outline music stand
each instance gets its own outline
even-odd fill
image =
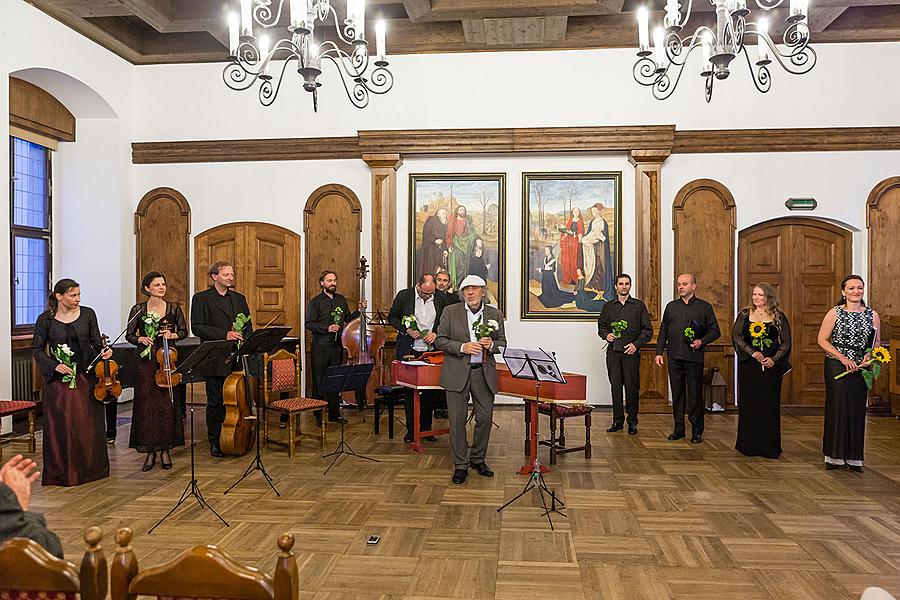
[[[248,402],[252,407],[253,387],[247,358],[252,354],[270,353],[276,349],[281,341],[290,331],[292,327],[278,326],[254,330],[250,335],[228,358],[226,362],[230,362],[235,356],[239,356],[241,360],[245,382],[245,392]],[[254,458],[241,477],[222,493],[223,495],[228,493],[255,470],[259,470],[276,495],[280,497],[280,493],[275,488],[272,477],[268,474],[263,464],[261,456],[260,429],[259,417],[261,413],[257,394],[256,415],[245,418],[255,420],[256,449]]]
[[[541,349],[535,350],[506,348],[503,353],[504,361],[507,365],[513,378],[535,380],[535,397],[533,410],[536,416],[540,399],[539,394],[541,382],[546,381],[558,383],[566,383],[565,378],[559,368],[554,356]],[[556,497],[555,492],[548,488],[543,477],[543,468],[540,463],[537,451],[535,450],[533,463],[530,467],[531,475],[521,492],[498,509],[498,513],[532,490],[537,489],[539,493],[544,511],[543,516],[547,516],[552,532],[553,528],[551,513],[555,512],[567,518],[557,507],[564,509],[566,505]],[[548,507],[545,496],[545,492],[550,498],[550,506]],[[524,466],[519,473],[524,474],[529,471]]]
[[[147,533],[151,533],[179,508],[182,503],[189,497],[193,496],[201,507],[209,510],[226,526],[231,527],[207,502],[203,496],[198,484],[195,466],[194,414],[193,390],[195,381],[191,374],[204,375],[212,365],[219,364],[221,359],[231,346],[232,342],[224,340],[202,342],[193,353],[189,355],[173,373],[183,374],[186,379],[190,379],[191,398],[190,417],[190,449],[191,479],[175,506],[155,525]]]
[[[335,366],[327,367],[326,378],[321,394],[335,393],[339,394],[346,391],[352,391],[358,394],[364,392],[374,367],[374,362],[355,365]],[[325,458],[335,456],[330,466],[324,471],[323,476],[327,473],[345,453],[367,460],[375,462],[381,462],[376,459],[356,453],[345,441],[344,434],[344,420],[341,412],[341,440],[335,451],[321,457]],[[339,403],[339,412],[343,407]]]

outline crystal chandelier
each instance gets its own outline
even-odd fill
[[[277,12],[273,6],[273,0],[240,0],[240,14],[229,14],[229,61],[222,74],[227,86],[234,90],[246,90],[260,79],[259,100],[264,106],[270,106],[277,97],[289,65],[296,61],[296,69],[302,80],[303,89],[312,94],[314,111],[317,111],[317,89],[322,85],[318,80],[322,63],[326,59],[335,65],[340,76],[347,96],[354,106],[361,109],[368,105],[370,94],[384,94],[393,87],[393,74],[389,71],[385,51],[385,22],[380,20],[375,25],[377,54],[371,68],[368,44],[365,38],[365,0],[348,0],[346,18],[341,22],[329,0],[277,0]],[[289,23],[286,36],[272,43],[268,34],[254,35],[254,23],[264,31],[278,27],[285,4],[289,5]],[[330,17],[333,21],[338,42],[316,37],[316,26],[323,28]],[[281,64],[274,63],[277,54]]]
[[[714,29],[704,25],[696,28],[693,35],[682,37],[681,33],[691,16],[692,0],[688,0],[686,13],[682,15],[679,0],[666,0],[664,23],[653,30],[653,51],[650,47],[649,11],[643,5],[637,12],[640,46],[633,69],[633,77],[639,84],[652,87],[653,96],[660,100],[667,99],[677,87],[689,56],[697,48],[701,57],[698,74],[705,79],[705,96],[707,103],[711,100],[714,81],[726,79],[730,74],[730,64],[740,53],[745,56],[755,87],[764,94],[772,87],[769,66],[774,58],[787,73],[798,75],[808,73],[816,64],[816,53],[810,44],[810,33],[807,17],[807,0],[791,0],[782,40],[784,48],[780,48],[769,35],[767,19],[763,18],[754,23],[748,22],[747,0],[708,0],[715,8],[716,23]],[[759,8],[768,11],[780,6],[784,0],[754,0]],[[752,61],[745,44],[752,36],[756,37],[756,60]]]

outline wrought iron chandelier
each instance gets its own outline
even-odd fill
[[[764,18],[754,23],[748,22],[747,0],[708,0],[715,7],[716,23],[714,29],[704,25],[697,27],[691,36],[682,37],[681,33],[691,16],[693,0],[688,0],[686,13],[682,15],[679,0],[666,0],[664,22],[653,30],[653,51],[650,47],[649,11],[642,5],[637,12],[639,35],[638,58],[633,67],[633,77],[639,84],[652,87],[653,96],[661,101],[671,96],[679,82],[690,54],[697,48],[701,56],[699,73],[705,80],[705,100],[711,101],[714,81],[726,79],[730,74],[730,64],[740,53],[745,56],[755,87],[764,94],[772,87],[769,66],[774,58],[787,73],[798,75],[806,74],[816,65],[816,52],[810,45],[810,33],[807,16],[807,0],[789,0],[790,6],[782,39],[784,50],[769,35],[768,21]],[[760,9],[768,11],[779,7],[785,0],[754,0]],[[752,61],[744,42],[756,36],[756,60]]]
[[[312,94],[314,112],[318,106],[317,90],[322,84],[318,81],[323,60],[328,60],[336,66],[348,98],[360,110],[368,105],[370,94],[385,94],[393,87],[393,80],[385,53],[385,22],[380,20],[375,25],[377,55],[371,63],[365,32],[365,0],[348,0],[346,18],[341,22],[329,0],[277,0],[277,12],[271,0],[240,0],[240,14],[229,14],[229,61],[223,72],[223,79],[230,89],[242,91],[251,87],[259,79],[259,101],[265,106],[270,106],[278,96],[289,65],[296,61],[296,69],[302,80],[303,89]],[[268,35],[263,33],[257,37],[254,33],[254,23],[264,31],[277,27],[286,4],[289,8],[290,23],[287,27],[287,36],[272,43]],[[330,17],[333,21],[338,42],[315,37],[316,26],[324,27]],[[347,51],[340,47],[341,43],[347,46]],[[284,60],[279,66],[274,60]]]

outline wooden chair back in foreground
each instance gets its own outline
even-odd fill
[[[126,528],[118,531],[116,537],[118,548],[111,568],[112,600],[134,600],[139,596],[155,596],[161,598],[188,598],[250,600],[296,600],[299,596],[299,579],[296,560],[292,551],[295,539],[289,534],[282,535],[277,542],[280,550],[273,577],[258,569],[241,565],[215,546],[209,545],[199,545],[183,552],[171,562],[140,571],[131,544],[132,532]]]
[[[107,564],[100,544],[103,531],[96,527],[91,527],[85,533],[84,538],[87,545],[80,572],[73,563],[55,557],[33,540],[22,538],[13,538],[0,545],[0,594],[8,594],[12,598],[43,598],[47,600],[74,600],[79,594],[82,600],[104,600],[107,593]]]

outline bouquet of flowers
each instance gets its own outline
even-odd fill
[[[250,317],[243,313],[238,313],[235,318],[235,320],[232,325],[232,330],[239,333],[242,333],[247,324],[250,322]],[[242,342],[238,342],[238,346],[239,348]]]
[[[76,389],[76,383],[77,365],[74,359],[74,353],[67,344],[62,344],[56,346],[52,351],[53,356],[62,364],[64,364],[72,370],[72,374],[63,375],[62,380],[65,383],[69,383],[69,389]]]
[[[404,327],[408,329],[412,329],[419,332],[422,337],[427,336],[430,332],[429,328],[424,329],[420,328],[416,318],[414,314],[402,316],[401,321]],[[428,344],[428,349],[431,350],[431,344]]]
[[[342,324],[344,311],[343,311],[342,307],[338,306],[331,311],[330,316],[334,324],[338,325]],[[338,340],[339,331],[335,333],[335,340]]]
[[[696,337],[696,333],[692,327],[686,327],[683,333],[686,340],[688,344],[692,343]]]
[[[147,338],[155,339],[159,332],[162,316],[152,311],[148,311],[141,319],[144,324],[144,331]],[[151,359],[152,345],[146,346],[139,356],[142,358]]]
[[[863,377],[868,389],[872,388],[874,380],[878,378],[881,374],[882,366],[888,364],[891,360],[891,356],[888,350],[883,347],[879,346],[874,348],[867,348],[866,353],[870,355],[870,358],[859,365],[859,372]],[[849,374],[851,371],[846,371],[834,377],[835,381]]]
[[[473,330],[477,338],[490,337],[490,335],[499,329],[499,323],[495,320],[492,319],[485,321],[480,316],[473,324]]]
[[[612,331],[613,335],[617,338],[620,338],[623,332],[627,329],[628,325],[627,320],[620,320],[611,323]]]

